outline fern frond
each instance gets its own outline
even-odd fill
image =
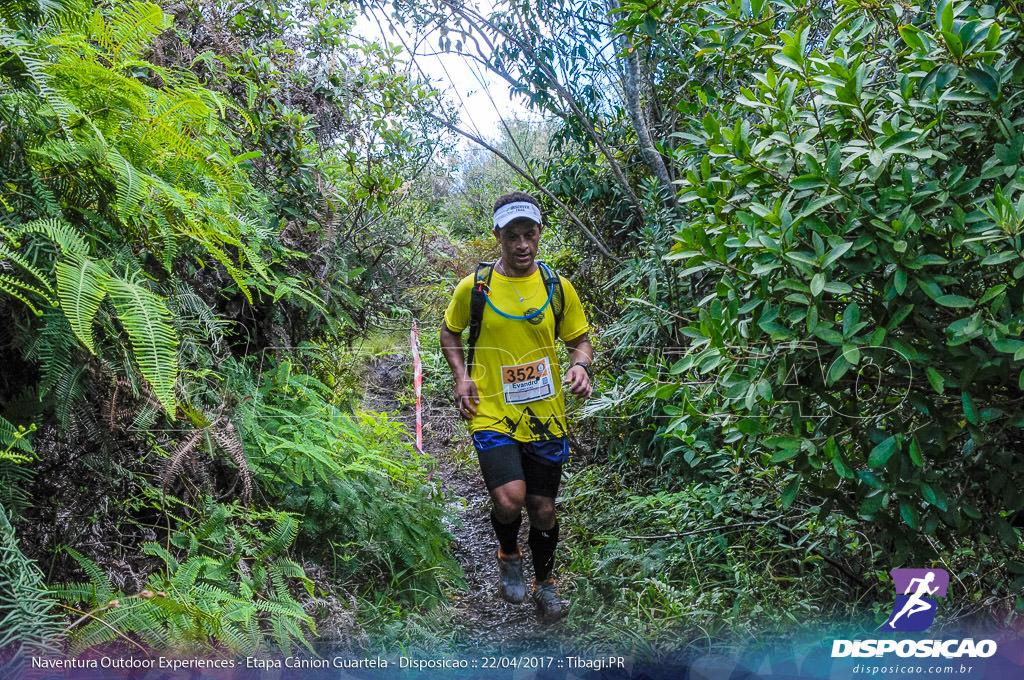
[[[84,396],[84,387],[81,381],[82,376],[88,369],[88,365],[83,363],[64,373],[58,381],[55,390],[56,412],[62,428],[65,432],[70,428],[73,416],[74,408]]]
[[[32,506],[34,498],[28,491],[35,476],[34,470],[13,460],[6,460],[0,459],[0,505],[5,506],[13,516],[23,512]]]
[[[178,562],[161,544],[150,541],[144,543],[141,547],[143,553],[149,555],[160,558],[164,563],[169,572],[174,572],[178,567]]]
[[[40,396],[46,395],[53,389],[62,377],[71,368],[73,348],[77,346],[76,337],[68,322],[67,317],[61,311],[51,309],[44,314],[42,327],[37,330],[37,335],[26,350],[26,358],[39,360],[40,364],[41,379],[39,385]]]
[[[37,316],[41,316],[43,312],[36,308],[32,301],[25,294],[25,292],[32,293],[42,298],[51,304],[53,304],[45,291],[31,284],[26,283],[12,276],[6,274],[0,273],[0,292],[4,292],[22,302]]]
[[[2,242],[0,242],[0,259],[6,259],[18,265],[27,272],[43,286],[45,290],[52,294],[52,289],[45,275],[22,255]]]
[[[167,489],[171,481],[180,469],[183,463],[193,452],[197,450],[203,438],[203,430],[196,430],[189,433],[187,437],[182,441],[178,445],[172,453],[169,461],[161,477],[161,488]]]
[[[24,431],[19,431],[14,425],[0,415],[0,460],[7,453],[14,449],[30,456],[34,454],[31,446]]]
[[[91,595],[89,599],[82,598],[82,601],[88,602],[93,608],[107,604],[113,597],[113,588],[106,575],[95,562],[85,557],[71,547],[63,548],[81,567],[86,573],[90,582],[85,586],[85,590],[79,590],[79,592],[87,592]],[[72,584],[59,589],[58,592],[75,592],[75,586]]]
[[[213,256],[223,265],[251,305],[253,301],[251,292],[247,284],[248,277],[243,271],[236,267],[229,256],[222,250],[205,238],[200,237],[195,239],[200,242],[206,249]]]
[[[110,167],[114,169],[117,187],[117,204],[118,214],[122,221],[126,222],[132,217],[138,214],[140,206],[145,200],[148,186],[146,175],[138,170],[116,150],[108,149],[107,156]]]
[[[238,468],[240,477],[243,484],[242,503],[246,505],[251,501],[253,485],[251,472],[240,440],[233,425],[229,421],[222,427],[215,427],[211,430],[211,434],[219,447],[230,455]]]
[[[152,38],[171,26],[170,16],[164,14],[160,6],[150,3],[134,2],[119,5],[113,15],[107,36],[114,60],[120,60],[124,54],[138,55],[146,45],[152,42]]]
[[[9,54],[16,57],[24,67],[25,73],[34,84],[39,93],[48,104],[52,112],[58,119],[65,131],[73,121],[84,117],[77,107],[64,96],[56,91],[52,84],[52,77],[47,71],[46,63],[31,53],[32,46],[25,41],[18,38],[13,34],[5,31],[0,31],[0,47]]]
[[[92,330],[93,320],[106,294],[111,278],[103,268],[88,258],[82,257],[75,259],[65,260],[58,263],[56,269],[57,287],[64,312],[75,334],[92,354],[96,354]]]
[[[192,320],[201,324],[205,331],[206,339],[219,343],[226,321],[220,318],[210,305],[190,287],[186,284],[180,283],[175,286],[175,294],[168,299],[168,305],[178,318]]]
[[[299,604],[288,596],[287,599],[270,601],[258,600],[254,603],[256,608],[261,611],[272,613],[285,618],[292,618],[304,621],[311,621],[311,618],[307,615]]]
[[[273,528],[269,533],[263,549],[259,554],[257,558],[261,559],[273,554],[285,552],[294,540],[298,532],[298,526],[294,518],[290,515],[282,513],[278,518]]]
[[[43,582],[42,574],[34,561],[23,555],[4,507],[0,504],[0,650],[5,650],[4,656],[13,655],[15,661],[24,660],[17,658],[23,655],[41,653],[52,645],[60,631],[60,618],[54,614],[54,603]],[[1,661],[0,674],[9,677]]]
[[[161,404],[165,407],[171,420],[176,418],[175,386],[178,369],[176,350],[178,342],[169,311],[160,297],[142,286],[111,276],[109,292],[118,316],[128,333],[138,366]]]
[[[33,233],[43,234],[52,240],[58,246],[65,257],[84,257],[89,253],[89,249],[80,233],[73,227],[57,219],[40,219],[32,221],[21,226],[16,233],[20,236]]]
[[[209,515],[193,532],[196,537],[201,540],[205,540],[211,538],[221,538],[225,535],[225,531],[227,527],[227,520],[230,514],[228,507],[223,505],[217,505]]]
[[[200,555],[196,555],[185,561],[174,574],[172,578],[173,587],[177,590],[182,591],[187,591],[196,586],[196,582],[202,570],[208,567],[216,566],[220,563],[208,556]]]

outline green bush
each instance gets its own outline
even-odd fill
[[[687,171],[680,185],[682,223],[670,257],[694,283],[698,299],[681,331],[689,341],[657,386],[651,373],[644,379],[667,422],[662,432],[681,439],[712,421],[725,442],[774,467],[784,509],[800,502],[870,522],[896,561],[929,559],[969,532],[991,548],[1018,549],[1017,514],[1024,509],[1024,469],[1018,454],[1024,433],[1022,309],[1024,198],[1024,117],[1024,66],[1020,42],[1021,16],[1006,3],[974,4],[941,1],[934,6],[869,9],[841,2],[832,13],[813,3],[762,2],[726,7],[676,8],[690,20],[677,25],[686,59],[673,63],[677,78],[689,73],[702,85],[689,105],[700,115],[679,133],[673,159]],[[701,77],[725,66],[738,75],[717,89]],[[1010,571],[1024,574],[1024,563],[1014,563]]]
[[[150,648],[187,653],[218,651],[246,654],[266,653],[273,649],[287,655],[300,645],[312,651],[305,634],[315,632],[312,620],[292,593],[290,582],[301,582],[311,598],[315,592],[302,567],[284,555],[297,534],[297,521],[287,513],[243,511],[240,507],[217,504],[206,508],[191,521],[179,520],[179,528],[170,535],[167,544],[145,543],[142,551],[158,559],[163,567],[148,578],[147,588],[139,593],[116,592],[97,564],[72,549],[66,549],[88,575],[90,581],[59,586],[52,589],[58,597],[86,607],[70,628],[69,652],[77,654],[87,649],[112,643],[138,645],[140,641]]]
[[[450,535],[443,523],[445,515],[443,496],[426,478],[425,459],[410,445],[403,426],[378,413],[345,414],[331,403],[333,392],[327,386],[284,361],[266,373],[258,398],[247,409],[242,428],[253,473],[268,501],[275,507],[298,514],[300,525],[298,549],[332,567],[334,577],[356,588],[385,591],[392,597],[420,604],[438,603],[444,585],[461,580],[461,570],[449,552]]]

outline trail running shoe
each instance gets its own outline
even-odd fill
[[[559,597],[554,579],[549,579],[540,583],[534,582],[534,586],[532,598],[537,607],[538,615],[542,622],[548,623],[556,621],[564,617],[568,613],[569,605]]]
[[[511,558],[503,557],[499,548],[497,553],[499,569],[499,595],[505,600],[512,603],[520,603],[526,600],[527,594],[525,580],[523,575],[522,552]]]

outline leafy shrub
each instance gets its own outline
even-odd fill
[[[370,588],[386,589],[397,597],[420,603],[438,602],[444,584],[460,580],[461,570],[448,551],[449,534],[443,525],[444,507],[442,495],[427,481],[422,458],[409,443],[403,427],[378,414],[345,414],[332,404],[333,390],[309,375],[298,371],[285,360],[264,374],[265,381],[241,426],[249,451],[247,455],[259,485],[273,506],[296,513],[300,520],[299,550],[331,564],[336,578]]]
[[[1024,413],[1017,395],[1024,384],[1021,229],[1024,224],[1024,137],[1019,132],[1024,102],[1020,15],[1003,3],[979,4],[939,1],[933,8],[894,6],[875,12],[840,2],[834,14],[812,3],[763,2],[742,8],[677,7],[689,20],[673,23],[686,58],[674,63],[676,77],[688,73],[703,86],[687,104],[698,114],[679,134],[672,158],[686,172],[680,188],[682,222],[670,257],[696,285],[697,300],[680,332],[689,339],[682,357],[670,362],[665,373],[641,378],[666,420],[665,434],[682,438],[713,421],[723,440],[774,467],[784,509],[801,497],[826,515],[833,510],[871,523],[896,560],[925,559],[966,532],[978,531],[980,542],[1017,550],[1017,514],[1024,509],[1024,470],[1019,461]],[[718,88],[702,78],[720,67],[739,75]]]
[[[300,581],[311,597],[314,589],[301,566],[284,555],[297,534],[297,521],[287,513],[276,511],[244,513],[239,507],[219,504],[208,507],[196,524],[183,522],[166,545],[150,542],[142,550],[162,562],[163,568],[150,576],[146,589],[137,594],[116,593],[99,566],[70,548],[66,549],[87,573],[90,581],[54,587],[52,592],[65,600],[84,603],[89,610],[71,627],[70,652],[76,654],[86,649],[119,641],[137,644],[136,639],[155,649],[189,652],[218,650],[246,654],[266,653],[273,648],[287,655],[298,645],[308,647],[306,632],[315,633],[312,620],[293,596],[288,581]]]

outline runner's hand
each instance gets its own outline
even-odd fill
[[[457,381],[455,390],[456,404],[461,416],[465,419],[469,420],[473,418],[477,413],[475,405],[480,403],[475,383],[471,378],[466,378],[460,381]]]
[[[585,399],[589,398],[593,392],[590,378],[585,369],[581,366],[572,366],[566,373],[562,383],[567,385],[570,392],[578,397]]]

